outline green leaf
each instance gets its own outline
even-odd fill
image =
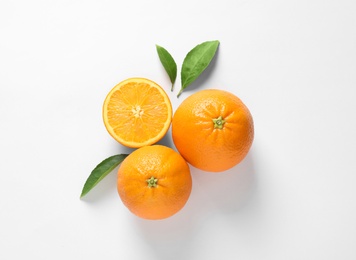
[[[191,50],[186,56],[183,62],[181,72],[181,85],[182,83],[181,89],[177,97],[179,97],[183,90],[188,87],[191,83],[197,79],[200,75],[208,66],[214,57],[216,52],[219,45],[219,41],[210,41],[204,42],[198,45]]]
[[[156,49],[160,60],[168,75],[170,79],[172,84],[171,91],[173,91],[173,87],[176,79],[177,73],[177,67],[176,63],[170,53],[164,48],[158,45],[156,45]]]
[[[91,173],[89,177],[87,179],[82,190],[80,197],[81,198],[84,196],[93,188],[106,176],[117,166],[129,155],[127,154],[118,154],[120,155],[115,155],[107,158],[97,165]]]

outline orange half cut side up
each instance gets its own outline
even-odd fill
[[[163,138],[170,126],[172,118],[172,105],[165,91],[156,83],[150,80],[143,78],[130,78],[116,85],[109,93],[106,98],[103,105],[103,120],[106,128],[110,135],[122,145],[133,148],[137,148],[153,144]]]

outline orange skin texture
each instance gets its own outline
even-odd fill
[[[252,144],[254,136],[254,128],[253,119],[249,110],[238,97],[229,92],[214,89],[200,91],[190,96],[182,102],[174,114],[172,122],[172,133],[173,141],[177,149],[187,162],[199,169],[211,172],[219,172],[227,170],[233,167],[243,160],[247,154]],[[221,117],[225,121],[221,129],[214,127],[213,119]]]
[[[181,210],[186,203],[190,195],[192,187],[192,181],[189,166],[179,153],[168,147],[160,145],[146,146],[138,149],[131,153],[121,164],[118,171],[117,187],[120,198],[126,207],[134,214],[141,218],[154,220],[168,218]],[[149,187],[147,180],[153,177],[157,180],[155,187]]]

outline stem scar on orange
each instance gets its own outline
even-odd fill
[[[178,212],[186,203],[190,195],[192,187],[192,181],[189,166],[179,153],[168,147],[160,145],[146,146],[138,149],[131,153],[122,163],[118,171],[117,187],[119,195],[123,203],[131,212],[140,217],[146,219],[163,219],[171,216]]]
[[[173,141],[177,149],[188,162],[195,167],[205,171],[216,172],[224,171],[231,168],[244,159],[248,152],[252,144],[254,136],[254,128],[253,119],[248,109],[238,97],[226,91],[213,89],[200,91],[190,96],[182,102],[174,114],[172,124],[172,133]]]
[[[165,91],[156,83],[150,80],[143,78],[130,78],[116,85],[108,94],[103,105],[103,119],[105,127],[111,136],[120,143],[128,147],[135,148],[153,144],[163,138],[170,126],[172,118],[172,105]]]

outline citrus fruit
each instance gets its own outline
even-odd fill
[[[213,89],[200,91],[190,96],[182,102],[174,114],[172,122],[172,133],[173,141],[177,149],[180,153],[190,164],[199,169],[206,171],[215,172],[224,171],[231,168],[240,162],[247,154],[252,144],[254,136],[254,130],[253,119],[248,109],[239,98],[230,92]]]
[[[192,181],[189,166],[179,153],[168,147],[160,145],[153,145],[140,148],[131,153],[122,163],[118,171],[117,187],[119,195],[124,204],[131,212],[140,217],[146,219],[163,219],[171,216],[179,211],[186,203],[190,195],[192,187]]]
[[[172,116],[172,106],[169,98],[163,89],[156,83],[148,79],[142,78],[130,78],[116,85],[108,94],[103,105],[103,120],[107,130],[113,138],[123,145],[134,148],[140,147],[153,144],[160,140],[166,133],[170,127]]]

